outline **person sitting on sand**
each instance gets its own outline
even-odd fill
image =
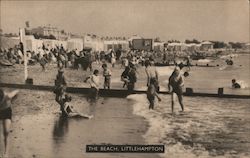
[[[59,69],[58,72],[57,77],[56,75],[55,85],[54,94],[55,92],[56,96],[55,100],[59,103],[63,95],[66,90],[66,86],[67,86],[66,80],[63,74],[64,73],[63,69]]]
[[[65,94],[60,103],[60,107],[62,114],[63,117],[79,117],[88,118],[88,119],[92,118],[92,116],[86,115],[76,111],[73,106],[68,103],[71,102],[72,98],[73,97],[66,95],[68,94]]]
[[[154,109],[154,102],[156,96],[160,102],[161,100],[157,93],[157,83],[156,79],[152,79],[151,78],[150,83],[147,90],[147,98],[150,104],[149,107],[149,109]]]
[[[238,83],[237,83],[235,79],[232,79],[232,88],[241,88],[241,85]]]
[[[4,157],[8,157],[9,148],[8,141],[8,137],[10,129],[11,124],[12,114],[11,102],[16,95],[17,95],[19,91],[17,90],[15,90],[11,92],[7,92],[1,89],[0,90],[0,120],[2,120],[3,124],[3,128],[4,142],[4,146],[5,148],[4,153]]]
[[[87,82],[87,80],[90,85],[91,89],[90,88],[89,98],[96,100],[98,96],[99,88],[99,79],[100,81],[99,76],[99,72],[96,68],[93,73],[93,75],[91,75],[84,80],[84,82]]]
[[[102,66],[103,70],[104,84],[104,89],[108,88],[109,89],[110,89],[111,79],[111,72],[109,68],[108,70],[107,64],[103,64]]]
[[[180,68],[179,67],[175,67],[175,68],[172,74],[169,78],[169,82],[168,84],[169,92],[171,93],[172,107],[171,105],[172,111],[173,114],[174,110],[174,92],[177,95],[179,102],[180,105],[182,110],[180,111],[182,112],[184,111],[183,98],[183,90],[182,90],[184,85],[184,81],[182,76],[180,72]],[[188,73],[186,73],[185,76],[188,76]]]

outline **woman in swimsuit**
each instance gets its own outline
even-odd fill
[[[2,120],[3,124],[4,143],[5,150],[4,151],[4,157],[8,157],[9,146],[8,145],[8,135],[10,130],[12,115],[11,103],[12,99],[16,96],[19,91],[15,90],[11,92],[6,92],[1,89],[0,90],[0,120]]]

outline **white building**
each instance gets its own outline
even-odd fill
[[[205,51],[210,51],[208,50],[213,49],[213,46],[214,44],[208,41],[205,41],[201,43],[200,50]]]

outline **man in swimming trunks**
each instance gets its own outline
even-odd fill
[[[16,96],[19,91],[17,90],[15,90],[11,92],[7,92],[0,89],[0,120],[4,121],[3,122],[3,126],[4,142],[4,146],[5,148],[4,153],[4,157],[8,157],[9,148],[8,143],[8,137],[10,129],[12,116],[11,102],[14,97]]]
[[[155,82],[157,92],[159,92],[159,88],[158,75],[158,71],[157,71],[155,66],[152,66],[149,60],[146,60],[145,63],[145,70],[147,77],[147,86],[151,85],[150,84],[151,79],[152,80],[155,80],[156,84]]]
[[[184,111],[183,98],[183,90],[182,90],[184,85],[184,81],[182,76],[180,72],[180,68],[178,67],[177,66],[174,70],[174,71],[170,77],[169,76],[169,80],[168,87],[171,94],[172,106],[171,105],[172,111],[173,114],[174,112],[174,92],[177,95],[178,99],[180,105],[182,110],[180,111],[182,112]]]

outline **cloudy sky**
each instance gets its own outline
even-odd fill
[[[164,40],[173,39],[182,40],[195,38],[201,40],[216,40],[249,42],[249,0],[159,0],[155,1],[151,0],[107,0],[103,1],[99,0],[92,1],[80,0],[68,1],[53,1],[0,1],[1,6],[0,19],[0,26],[4,32],[17,32],[19,27],[25,27],[25,20],[30,22],[31,27],[43,26],[50,24],[66,31],[80,34],[91,33],[101,36],[124,36],[128,37],[137,34],[144,37],[159,37]]]

